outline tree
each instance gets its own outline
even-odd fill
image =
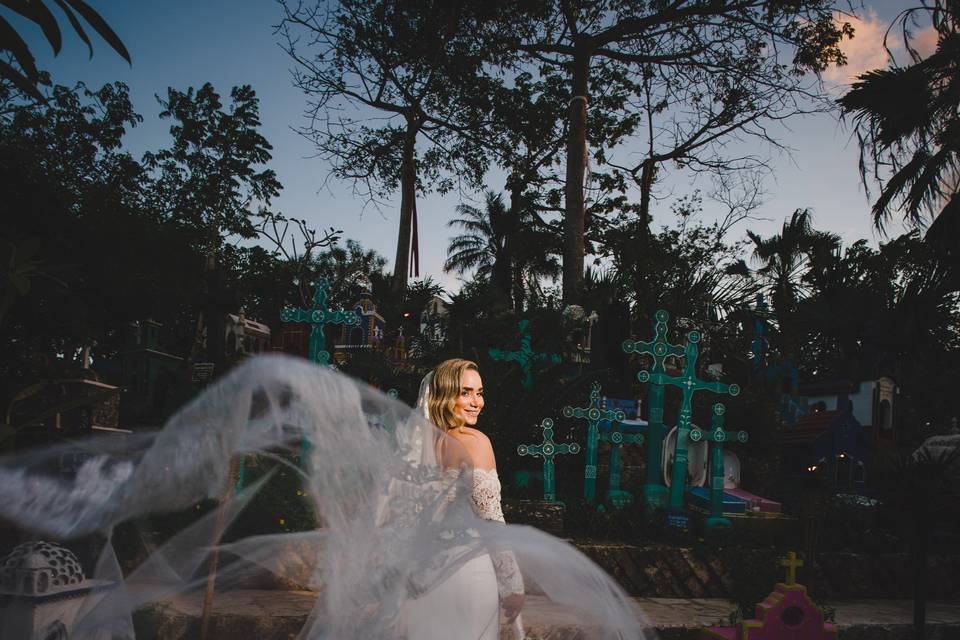
[[[215,255],[230,236],[251,239],[257,235],[254,215],[269,216],[268,206],[281,188],[274,171],[264,167],[271,159],[272,146],[259,132],[259,101],[254,90],[248,85],[233,87],[229,106],[225,108],[217,91],[209,82],[198,89],[190,88],[183,92],[170,88],[165,98],[157,98],[163,109],[159,117],[174,120],[169,130],[173,140],[170,148],[145,154],[144,165],[156,175],[151,192],[152,204],[164,219],[193,233],[204,252]]]
[[[810,210],[798,209],[783,223],[781,232],[767,238],[763,238],[749,230],[747,234],[754,246],[753,259],[762,266],[756,271],[771,302],[778,321],[778,327],[782,336],[793,336],[794,332],[787,326],[793,318],[799,301],[808,297],[811,293],[806,276],[817,261],[821,263],[829,258],[839,247],[839,238],[834,234],[818,231],[812,227]],[[784,345],[788,355],[795,355],[795,349],[790,345]]]
[[[6,19],[0,16],[0,51],[9,52],[19,69],[0,59],[0,77],[10,82],[25,94],[39,101],[45,100],[38,88],[38,84],[49,84],[49,80],[38,70],[34,57],[26,43]],[[120,38],[95,10],[82,0],[54,0],[66,17],[73,30],[87,46],[92,58],[93,46],[77,15],[81,16],[126,62],[131,63],[130,55]],[[60,54],[62,43],[62,34],[57,20],[46,5],[45,0],[0,0],[0,4],[40,27],[55,56]]]
[[[0,298],[5,302],[0,337],[0,401],[16,388],[42,377],[61,377],[82,366],[78,355],[91,346],[97,368],[115,358],[123,347],[124,329],[129,322],[151,317],[177,331],[183,312],[196,297],[194,265],[199,261],[184,233],[162,222],[145,206],[144,189],[148,181],[142,166],[120,147],[125,132],[141,120],[131,106],[126,86],[116,82],[95,91],[54,86],[46,102],[25,104],[9,94],[2,106],[9,117],[0,119],[0,180],[6,186],[0,202],[0,250],[6,259],[0,261]]]
[[[713,78],[701,98],[718,105],[704,123],[676,137],[674,153],[656,153],[651,146],[649,158],[639,169],[642,190],[651,186],[657,163],[668,161],[687,162],[696,145],[709,142],[755,119],[753,86],[772,91],[772,100],[787,100],[803,93],[795,79],[805,72],[822,70],[827,64],[844,60],[837,43],[851,28],[834,23],[832,3],[822,0],[797,3],[773,3],[755,0],[714,3],[681,0],[652,4],[610,0],[597,0],[575,4],[559,0],[550,3],[520,30],[519,50],[538,64],[551,66],[568,75],[569,93],[564,218],[563,280],[564,302],[577,302],[583,277],[585,216],[584,186],[587,163],[587,142],[591,139],[587,104],[603,95],[650,97],[648,78],[661,77],[670,82],[685,82],[683,75]],[[627,112],[621,115],[617,140],[631,133],[639,122],[639,114]],[[594,159],[603,163],[610,148],[594,138]],[[789,65],[781,61],[780,47],[788,47],[794,55]],[[660,103],[647,100],[647,116],[657,111]],[[601,75],[604,83],[594,82]]]
[[[394,275],[394,289],[401,292],[411,271],[411,247],[416,248],[416,193],[434,188],[443,193],[462,185],[479,188],[487,162],[483,147],[459,133],[472,129],[469,123],[483,117],[485,93],[453,95],[457,88],[476,87],[474,77],[482,59],[482,39],[475,36],[483,17],[470,12],[474,5],[442,2],[343,0],[330,9],[322,4],[283,3],[284,17],[280,28],[287,52],[295,62],[294,82],[308,97],[308,123],[300,132],[316,144],[320,156],[331,162],[331,176],[353,182],[355,192],[372,202],[401,190],[400,217]]]
[[[462,217],[447,222],[450,228],[460,228],[466,232],[451,239],[444,270],[462,274],[475,269],[474,277],[489,281],[500,298],[516,309],[521,311],[528,287],[536,287],[540,278],[558,276],[558,264],[551,250],[553,237],[533,226],[530,214],[524,210],[507,210],[501,195],[488,191],[485,195],[485,211],[463,203],[456,209]]]
[[[917,227],[925,226],[929,215],[930,223],[925,237],[945,254],[956,256],[957,238],[960,234],[960,202],[958,174],[960,167],[960,35],[960,6],[952,0],[934,0],[904,11],[898,16],[910,64],[870,71],[860,76],[851,89],[838,101],[845,115],[852,115],[861,148],[860,170],[865,187],[872,179],[880,183],[880,192],[872,208],[874,223],[880,231],[898,209],[907,222]],[[917,15],[929,13],[938,37],[936,50],[924,59],[912,45],[910,28]]]
[[[258,230],[254,217],[269,218],[272,214],[268,208],[272,198],[278,195],[281,186],[273,170],[263,167],[271,158],[272,145],[259,133],[259,102],[253,89],[247,85],[232,88],[230,107],[224,108],[219,95],[211,84],[206,83],[198,90],[191,88],[184,92],[169,88],[165,99],[157,98],[163,108],[160,116],[175,121],[169,130],[173,139],[171,148],[145,154],[143,163],[155,175],[149,191],[149,205],[162,220],[189,233],[206,260],[203,270],[206,289],[206,311],[198,314],[197,329],[191,357],[196,357],[205,323],[209,361],[222,364],[224,351],[222,323],[224,315],[235,303],[228,295],[224,274],[217,265],[229,237],[255,238]]]

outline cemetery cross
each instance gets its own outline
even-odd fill
[[[624,412],[620,410],[608,410],[601,408],[601,402],[600,398],[601,386],[598,381],[591,384],[590,403],[586,408],[566,406],[562,409],[564,416],[568,418],[574,417],[587,420],[588,424],[586,443],[586,454],[584,496],[588,502],[594,502],[596,495],[596,484],[599,432],[599,421],[604,420],[622,422],[625,418]]]
[[[685,489],[687,465],[687,447],[692,418],[692,401],[696,392],[707,391],[717,394],[728,394],[735,396],[740,393],[739,385],[706,381],[697,377],[696,368],[699,353],[698,346],[701,336],[699,332],[694,330],[687,333],[687,343],[685,349],[685,365],[682,373],[679,377],[669,376],[664,373],[639,372],[638,379],[642,382],[674,386],[681,389],[682,395],[677,424],[677,433],[668,511],[674,516],[673,524],[681,524],[685,519],[681,516]]]
[[[713,413],[711,429],[708,433],[695,428],[690,431],[690,440],[694,442],[705,440],[710,442],[711,487],[711,515],[706,522],[707,531],[716,531],[729,529],[732,525],[730,521],[723,517],[724,473],[723,443],[733,439],[741,443],[746,443],[749,435],[744,431],[733,432],[724,430],[725,414],[725,407],[721,402],[713,405]]]
[[[330,354],[326,350],[326,340],[324,327],[328,324],[344,324],[349,326],[359,324],[360,318],[358,314],[351,310],[333,310],[328,307],[329,284],[327,280],[321,279],[314,282],[314,291],[311,309],[285,308],[281,310],[280,317],[282,322],[302,322],[312,325],[308,347],[308,360],[322,366],[329,365],[330,361]],[[301,464],[305,470],[311,445],[305,436],[301,441]],[[243,486],[239,483],[238,488]]]
[[[530,320],[524,319],[519,322],[520,338],[520,347],[518,351],[509,351],[493,348],[489,350],[490,357],[495,360],[510,361],[518,363],[523,372],[522,386],[528,390],[532,385],[532,377],[531,368],[533,363],[540,361],[547,361],[556,364],[560,362],[560,356],[556,354],[538,353],[533,351],[531,344],[532,338],[528,329]]]
[[[324,327],[328,324],[336,324],[355,325],[359,324],[359,316],[355,311],[332,310],[328,306],[329,283],[325,280],[318,280],[314,285],[313,305],[310,309],[286,308],[281,311],[280,317],[283,322],[303,322],[311,325],[311,331],[308,350],[308,360],[321,365],[328,365],[330,360],[330,354],[325,350],[326,342]]]
[[[804,566],[804,562],[796,557],[796,554],[793,550],[787,553],[787,557],[780,560],[779,565],[787,569],[786,583],[785,584],[789,586],[796,584],[796,569]]]
[[[613,422],[610,429],[600,433],[600,440],[611,443],[609,485],[607,491],[607,501],[617,507],[625,506],[630,500],[628,493],[620,490],[620,471],[621,467],[620,456],[620,450],[623,444],[643,444],[644,436],[638,433],[625,433],[618,427],[618,423]]]
[[[543,439],[541,443],[528,445],[519,445],[517,449],[518,454],[522,456],[526,455],[539,456],[543,458],[543,473],[544,501],[548,503],[556,503],[554,456],[561,454],[578,454],[581,446],[576,442],[572,443],[556,444],[553,440],[553,427],[554,423],[551,418],[546,418],[540,423],[543,431]]]
[[[664,433],[663,417],[664,395],[664,388],[662,384],[651,383],[648,392],[648,414],[646,470],[644,489],[645,504],[652,507],[665,506],[667,491],[660,474]],[[623,351],[627,353],[647,354],[653,357],[653,366],[651,373],[665,373],[665,359],[669,356],[683,356],[684,347],[670,344],[667,339],[669,314],[666,310],[660,309],[655,314],[654,338],[650,342],[626,340],[622,344]]]

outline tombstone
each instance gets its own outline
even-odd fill
[[[237,314],[227,314],[225,324],[225,352],[228,360],[237,360],[270,350],[271,340],[271,330],[269,326],[247,317],[242,307]]]
[[[45,542],[28,542],[20,545],[0,561],[0,638],[22,640],[67,640],[71,635],[82,607],[88,611],[105,597],[107,591],[115,585],[111,581],[86,579],[79,561],[71,551],[57,544]],[[83,638],[107,640],[111,637],[109,631]]]
[[[16,393],[5,413],[5,434],[15,434],[17,446],[41,444],[53,438],[88,435],[95,432],[130,433],[120,428],[120,388],[100,381],[92,371],[88,370],[89,378],[43,381],[29,386]]]
[[[164,413],[165,393],[169,391],[165,386],[170,381],[180,379],[184,369],[184,359],[167,351],[164,346],[162,338],[163,324],[148,319],[130,323],[126,330],[124,350],[120,356],[122,371],[121,381],[124,389],[123,408],[125,422],[138,422],[142,419],[155,417],[155,414]]]
[[[773,592],[763,601],[756,605],[756,619],[743,620],[735,627],[714,626],[700,630],[696,640],[837,640],[838,632],[835,625],[824,621],[823,613],[807,595],[806,588],[795,580],[796,569],[804,565],[792,551],[778,563],[788,571],[785,582],[776,584]]]
[[[732,451],[724,450],[724,493],[744,501],[746,505],[746,512],[751,513],[774,514],[782,512],[782,506],[779,502],[759,496],[741,487],[741,465],[739,457]]]
[[[687,464],[686,473],[688,487],[703,487],[706,481],[707,473],[708,447],[705,441],[690,443],[687,449]],[[666,487],[670,488],[672,484],[674,459],[677,434],[677,428],[673,427],[664,441],[661,466],[663,479]],[[692,427],[696,429],[696,425],[691,423]]]

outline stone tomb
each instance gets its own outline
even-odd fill
[[[87,579],[77,558],[71,551],[57,544],[45,542],[28,542],[19,545],[0,561],[0,638],[23,640],[67,640],[71,634],[82,606],[91,607],[101,600],[114,583],[108,581]],[[99,640],[96,634],[87,638]]]

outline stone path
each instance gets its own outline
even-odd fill
[[[294,640],[315,602],[316,594],[302,591],[237,591],[219,594],[215,600],[211,640]],[[907,640],[912,638],[912,602],[903,600],[847,600],[828,603],[836,610],[836,622],[840,631],[840,640]],[[734,607],[729,601],[717,599],[634,598],[640,617],[645,617],[664,640],[694,640],[697,629],[726,619]],[[202,598],[198,595],[180,597],[142,609],[135,616],[138,640],[187,640],[195,637]],[[585,640],[591,636],[575,612],[558,607],[541,596],[528,596],[523,615],[528,634],[534,637],[552,640]],[[927,640],[957,640],[960,636],[960,601],[929,603],[927,613],[928,629]]]

